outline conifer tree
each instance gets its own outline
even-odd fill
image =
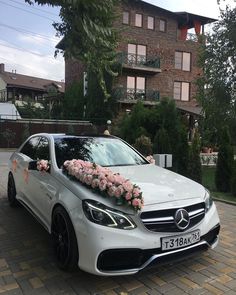
[[[199,183],[202,183],[202,173],[200,157],[200,139],[198,133],[196,132],[193,139],[191,147],[190,146],[189,157],[188,174],[187,176],[193,180]]]
[[[225,126],[222,130],[222,132],[220,136],[220,143],[217,162],[215,178],[215,182],[217,190],[221,192],[230,192],[231,186],[231,181],[233,166],[233,150],[231,144],[228,127]]]

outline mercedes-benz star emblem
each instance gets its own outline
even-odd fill
[[[176,226],[181,230],[183,230],[187,228],[190,222],[190,220],[188,212],[184,209],[178,209],[175,214],[175,217],[174,218]]]

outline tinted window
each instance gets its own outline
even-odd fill
[[[32,159],[32,160],[36,160],[37,159],[36,156],[36,151],[39,141],[40,137],[34,137],[32,138],[25,143],[25,144],[20,151],[22,153],[26,155]]]
[[[47,138],[43,137],[42,136],[37,147],[36,152],[36,158],[39,159],[50,160],[49,149],[49,143]]]
[[[57,164],[60,169],[65,160],[78,159],[93,162],[102,166],[118,166],[135,165],[148,164],[144,159],[125,143],[118,139],[110,138],[88,138],[69,137],[65,138],[59,138],[55,139],[55,149]]]

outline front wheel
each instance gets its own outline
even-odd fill
[[[16,198],[16,193],[15,182],[12,174],[10,173],[8,177],[7,191],[8,201],[11,207],[15,207],[19,204]]]
[[[53,247],[57,263],[59,267],[64,270],[72,270],[78,268],[78,258],[79,258],[77,241],[74,229],[71,221],[66,211],[60,206],[55,209],[53,213],[52,220],[52,232],[51,232]]]

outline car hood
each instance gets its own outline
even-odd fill
[[[162,168],[152,164],[145,165],[116,167],[109,167],[113,172],[118,173],[130,180],[141,188],[143,195],[145,206],[150,205],[158,204],[168,202],[173,202],[182,200],[195,199],[200,199],[200,201],[203,201],[205,194],[205,188],[201,185],[185,177],[178,174]]]
[[[115,173],[119,173],[141,188],[144,200],[144,206],[143,211],[150,210],[155,210],[158,203],[158,209],[170,207],[186,206],[190,204],[204,201],[205,192],[205,188],[201,185],[187,178],[175,173],[152,164],[145,164],[147,165],[124,166],[108,167]],[[77,195],[80,199],[93,198],[91,199],[101,200],[101,196],[77,182],[72,180],[68,184],[68,178],[61,170],[58,176],[60,181]],[[110,198],[102,198],[102,202],[107,205],[111,205],[114,207],[120,208],[114,204]],[[132,210],[123,206],[123,211],[129,212]]]

